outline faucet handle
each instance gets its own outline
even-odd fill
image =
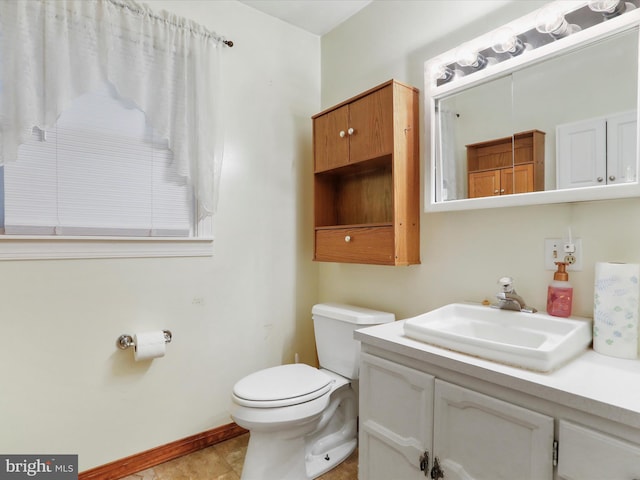
[[[500,278],[497,283],[500,285],[501,289],[502,292],[507,293],[511,293],[514,291],[513,284],[513,278],[511,277],[506,276]]]

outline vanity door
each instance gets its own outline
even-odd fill
[[[558,468],[559,479],[568,480],[599,480],[606,479],[633,480],[640,479],[640,444],[632,443],[592,429],[583,427],[560,419],[559,426],[559,434],[560,450]]]
[[[554,421],[551,417],[436,379],[435,384],[434,428],[433,445],[434,449],[433,468],[430,477],[434,479],[443,478],[447,480],[544,480],[553,478],[553,447]]]
[[[359,480],[423,480],[431,467],[431,436],[433,421],[433,399],[434,377],[426,373],[362,352],[360,371]]]

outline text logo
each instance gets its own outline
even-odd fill
[[[31,479],[44,480],[78,480],[78,455],[0,455],[0,480],[27,480]]]

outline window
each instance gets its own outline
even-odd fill
[[[70,0],[63,2],[9,0],[0,4],[0,162],[4,165],[0,170],[0,220],[4,229],[0,239],[0,258],[190,255],[211,254],[211,217],[215,209],[221,159],[220,111],[216,104],[219,67],[217,61],[224,39],[194,23],[163,12],[158,15],[127,0]]]
[[[112,87],[106,85],[98,91],[80,96],[63,112],[51,130],[33,129],[32,137],[18,149],[18,161],[5,164],[4,171],[4,234],[82,236],[91,235],[114,236],[165,236],[186,237],[193,236],[194,203],[190,186],[175,170],[171,151],[165,140],[155,137],[142,112],[133,105],[126,106]]]

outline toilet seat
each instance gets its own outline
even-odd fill
[[[328,375],[322,371],[305,364],[289,364],[265,369],[251,374],[237,382],[233,389],[233,398],[239,405],[257,408],[272,408],[296,405],[316,399],[330,391],[334,380]]]

